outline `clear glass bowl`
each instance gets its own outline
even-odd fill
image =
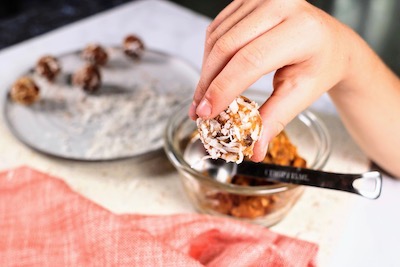
[[[191,168],[191,163],[185,162],[184,153],[185,149],[197,129],[195,122],[190,119],[187,114],[191,101],[187,101],[169,120],[165,134],[165,150],[168,157],[179,172],[184,189],[193,205],[199,212],[227,217],[231,217],[267,226],[275,224],[283,218],[296,202],[303,192],[303,187],[284,183],[262,186],[243,186],[221,183]],[[285,130],[291,141],[297,148],[298,154],[307,161],[307,167],[313,169],[322,169],[328,159],[331,148],[329,135],[322,121],[310,111],[304,111],[288,124]],[[266,96],[258,92],[247,91],[245,95],[260,104],[265,100]]]

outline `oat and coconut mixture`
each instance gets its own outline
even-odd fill
[[[257,103],[242,96],[239,96],[230,104],[228,108],[213,119],[204,120],[200,118],[197,119],[197,125],[200,136],[200,139],[204,145],[209,155],[208,158],[216,159],[220,158],[230,162],[241,163],[246,156],[250,158],[253,154],[253,148],[255,143],[260,137],[262,129],[262,122]]]

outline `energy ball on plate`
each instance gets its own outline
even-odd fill
[[[85,91],[90,93],[96,91],[100,88],[101,84],[101,75],[99,69],[96,65],[91,64],[87,64],[87,65],[80,69],[76,72],[73,74],[72,81],[73,84],[80,87]]]
[[[124,39],[123,44],[123,49],[125,54],[132,58],[137,59],[141,57],[144,52],[144,50],[145,48],[143,43],[140,38],[134,35],[129,35]]]
[[[55,57],[48,55],[41,57],[38,61],[35,67],[35,72],[49,81],[53,81],[58,74],[60,73],[61,69],[61,67],[58,61]]]
[[[10,94],[11,99],[16,102],[21,104],[28,105],[32,104],[38,100],[39,98],[39,92],[40,92],[39,88],[31,78],[27,77],[21,77],[14,83],[11,89]]]
[[[260,137],[262,129],[262,122],[257,103],[242,96],[239,96],[230,104],[228,108],[213,119],[204,120],[200,118],[197,119],[197,125],[200,136],[200,139],[204,145],[208,153],[210,158],[214,159],[221,158],[229,162],[241,163],[245,156],[250,157],[253,155],[253,148],[255,143]]]
[[[89,63],[102,66],[106,64],[108,60],[108,55],[105,49],[101,46],[97,44],[90,44],[86,46],[81,55],[84,60],[89,62]]]

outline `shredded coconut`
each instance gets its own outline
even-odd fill
[[[216,118],[204,120],[199,117],[196,122],[200,136],[200,139],[203,143],[209,155],[205,157],[214,159],[221,158],[229,162],[241,163],[246,156],[251,157],[253,154],[254,143],[259,139],[262,129],[262,124],[260,115],[258,111],[258,104],[242,96],[240,96],[234,100],[225,111],[221,112]]]

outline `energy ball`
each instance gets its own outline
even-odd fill
[[[96,91],[100,88],[101,84],[101,75],[99,69],[96,65],[91,64],[87,64],[87,65],[75,72],[72,78],[72,83],[77,86],[81,87],[84,91],[91,93]]]
[[[208,157],[214,159],[220,158],[230,162],[241,163],[246,156],[250,158],[253,154],[254,143],[259,139],[262,129],[262,122],[257,103],[242,96],[239,96],[230,104],[228,108],[213,119],[204,120],[199,117],[196,121],[201,140],[205,147],[209,155]]]
[[[95,65],[104,66],[108,61],[108,55],[104,48],[101,46],[97,44],[88,44],[82,52],[81,57],[86,61],[90,63]]]
[[[60,72],[61,71],[61,67],[58,61],[55,57],[48,55],[41,57],[38,61],[35,68],[35,72],[49,81],[52,82],[55,78]]]
[[[124,39],[123,44],[123,50],[126,55],[135,59],[137,59],[141,57],[144,52],[144,50],[145,48],[143,43],[140,38],[134,35],[129,35]]]
[[[37,101],[39,98],[39,92],[40,92],[39,88],[31,78],[27,77],[21,77],[14,83],[11,89],[10,94],[11,99],[16,102],[22,104],[26,105],[30,105]]]

